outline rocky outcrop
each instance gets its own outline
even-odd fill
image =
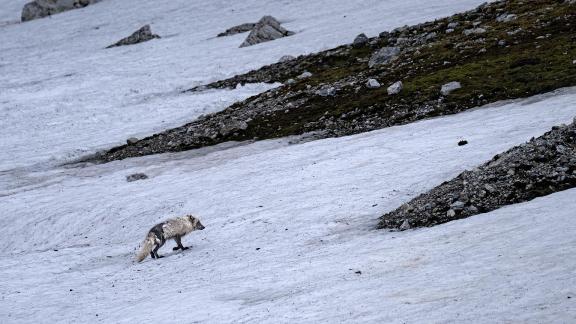
[[[400,54],[400,48],[398,47],[384,47],[375,52],[374,53],[371,57],[368,64],[371,68],[377,65],[381,65],[390,63],[393,60]]]
[[[229,36],[233,35],[250,31],[255,27],[256,23],[245,23],[230,28],[223,32],[217,35],[217,37],[222,37]]]
[[[491,211],[508,205],[527,201],[556,192],[576,187],[576,117],[572,124],[553,127],[553,129],[542,136],[531,140],[504,153],[495,156],[492,160],[473,170],[464,172],[454,179],[444,183],[380,218],[379,228],[400,229],[408,223],[410,228],[435,225]]]
[[[148,41],[157,38],[161,37],[152,33],[149,25],[145,25],[135,32],[129,36],[113,44],[106,47],[106,48],[110,48],[120,46],[130,45]]]
[[[78,8],[81,8],[100,1],[102,0],[36,0],[26,4],[23,8],[21,15],[21,21],[24,22],[48,16],[62,12]]]
[[[283,28],[280,24],[274,17],[270,16],[264,16],[256,24],[244,42],[239,47],[245,47],[254,45],[260,43],[274,40],[280,38],[293,35],[294,33]]]

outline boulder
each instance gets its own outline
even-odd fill
[[[441,88],[441,94],[445,96],[449,94],[455,90],[459,89],[462,87],[460,83],[461,82],[454,81],[443,85]]]
[[[370,89],[375,89],[380,88],[381,85],[380,84],[376,79],[368,79],[368,81],[366,83],[366,87]]]
[[[129,36],[113,44],[106,47],[106,48],[110,48],[120,46],[130,45],[148,41],[155,38],[160,38],[160,36],[152,33],[149,25],[145,25],[135,32]]]
[[[388,95],[393,95],[397,94],[401,92],[403,88],[403,84],[402,81],[397,81],[388,87],[387,90]]]
[[[148,179],[148,177],[146,174],[142,173],[136,173],[134,174],[133,174],[126,176],[126,180],[127,182],[131,182],[141,180]]]
[[[274,17],[270,16],[264,16],[256,24],[244,42],[240,46],[240,48],[254,45],[260,43],[274,40],[280,38],[293,35],[294,33],[283,28],[280,24]]]
[[[255,27],[256,23],[245,23],[230,28],[223,32],[217,35],[217,37],[220,37],[229,36],[233,35],[250,31]]]
[[[283,56],[279,59],[280,64],[281,63],[285,62],[295,59],[295,57],[291,55],[285,55]]]
[[[359,34],[354,40],[352,45],[357,48],[362,46],[368,42],[368,37],[363,33],[361,34]]]
[[[100,1],[102,0],[35,0],[24,5],[21,15],[21,21],[24,22],[48,16],[62,12],[78,8],[81,8]]]

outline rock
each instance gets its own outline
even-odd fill
[[[147,179],[148,177],[146,174],[142,173],[136,173],[134,174],[133,174],[126,176],[126,180],[127,182],[131,182],[140,180]]]
[[[289,31],[280,26],[280,24],[274,17],[270,16],[264,16],[256,24],[244,42],[240,46],[240,48],[254,45],[260,43],[274,40],[280,38],[293,35],[294,32]]]
[[[387,90],[388,95],[395,95],[401,92],[403,88],[403,84],[402,81],[397,81],[388,87]]]
[[[303,79],[308,78],[312,76],[312,73],[311,73],[307,71],[304,72],[298,76],[296,77],[299,79]]]
[[[136,144],[139,140],[139,139],[135,137],[132,137],[127,139],[127,143],[128,145],[132,145]]]
[[[148,41],[157,38],[161,37],[152,33],[149,25],[145,25],[129,36],[113,44],[106,47],[106,48],[110,48],[120,46],[131,45],[139,43]]]
[[[384,47],[379,50],[372,54],[372,55],[369,61],[369,68],[373,67],[377,65],[387,64],[394,60],[400,53],[400,48],[398,47]]]
[[[255,27],[256,23],[245,23],[230,28],[223,32],[217,35],[217,37],[220,37],[229,36],[241,33],[247,32],[251,30]]]
[[[478,35],[486,33],[486,29],[482,28],[475,28],[471,29],[467,29],[463,31],[463,34],[467,36],[472,35]]]
[[[324,87],[317,91],[316,92],[317,95],[324,97],[330,96],[334,96],[336,94],[336,90],[334,87],[330,86],[326,87]]]
[[[455,210],[451,209],[447,211],[446,215],[451,218],[455,217],[456,215],[456,214]]]
[[[285,55],[281,57],[278,62],[282,63],[285,62],[295,59],[295,57],[291,55]]]
[[[284,83],[287,84],[291,84],[295,83],[295,80],[293,79],[289,79]]]
[[[441,88],[441,94],[445,96],[456,90],[461,88],[461,86],[460,82],[454,81],[443,85]]]
[[[458,146],[463,146],[468,144],[468,141],[466,140],[461,140],[458,142]]]
[[[499,40],[498,43],[499,46],[503,47],[507,45],[507,42],[504,40]]]
[[[505,14],[507,13],[500,15],[496,18],[497,23],[498,22],[509,22],[513,21],[517,19],[517,15],[513,14]]]
[[[455,210],[455,211],[464,209],[465,203],[460,201],[456,201],[450,205],[451,209]]]
[[[493,186],[489,184],[485,184],[484,187],[484,189],[487,189],[485,190],[491,193],[495,192],[496,190]]]
[[[357,47],[355,48],[361,47],[367,43],[368,42],[368,38],[364,33],[357,35],[353,42],[353,47]]]
[[[370,89],[375,89],[380,88],[381,85],[380,84],[376,79],[368,79],[368,81],[366,83],[366,87]]]
[[[432,32],[425,35],[427,36],[424,37],[426,41],[428,41],[432,40],[437,37],[437,33],[436,32]]]
[[[452,22],[448,24],[447,27],[447,28],[452,29],[456,29],[454,28],[458,27],[459,23],[457,22]]]
[[[234,119],[232,120],[231,120],[221,124],[220,128],[219,133],[224,136],[227,136],[236,132],[245,130],[248,128],[248,124],[246,121]]]
[[[446,29],[445,33],[449,34],[450,33],[454,32],[454,29],[448,28],[450,29]]]
[[[62,12],[78,8],[81,8],[100,1],[102,0],[35,0],[24,5],[21,15],[21,21],[24,22],[48,16]]]
[[[409,221],[407,219],[405,220],[404,221],[399,228],[402,231],[407,230],[411,228]]]

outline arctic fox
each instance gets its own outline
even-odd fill
[[[144,260],[149,253],[152,258],[161,258],[162,256],[158,255],[158,249],[163,246],[167,239],[175,239],[177,246],[172,249],[175,251],[179,249],[186,250],[190,247],[184,247],[181,242],[181,237],[195,230],[203,230],[205,227],[201,224],[200,220],[191,215],[180,217],[172,218],[156,225],[150,230],[142,244],[140,251],[136,254],[136,259],[139,263]]]

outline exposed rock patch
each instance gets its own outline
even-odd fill
[[[140,43],[148,41],[157,38],[161,37],[152,33],[149,25],[145,25],[135,32],[129,36],[113,44],[106,47],[106,48],[110,48],[120,46],[131,45]]]
[[[126,176],[126,180],[127,182],[131,182],[141,180],[148,179],[148,177],[146,174],[142,173],[136,173],[134,174],[133,174]]]
[[[428,192],[419,196],[401,207],[381,217],[379,228],[403,229],[406,222],[412,227],[430,226],[491,211],[508,205],[527,201],[556,192],[576,187],[576,118],[572,124],[555,127],[544,135],[496,156],[492,160],[473,170],[464,172],[454,179],[444,183]]]
[[[70,10],[84,7],[102,0],[36,0],[26,4],[23,8],[21,15],[21,21],[24,22],[53,15],[62,12]]]
[[[255,25],[246,39],[239,47],[245,47],[250,46],[264,42],[271,41],[280,38],[293,35],[294,33],[283,28],[278,21],[274,17],[270,16],[265,16],[258,21]]]

